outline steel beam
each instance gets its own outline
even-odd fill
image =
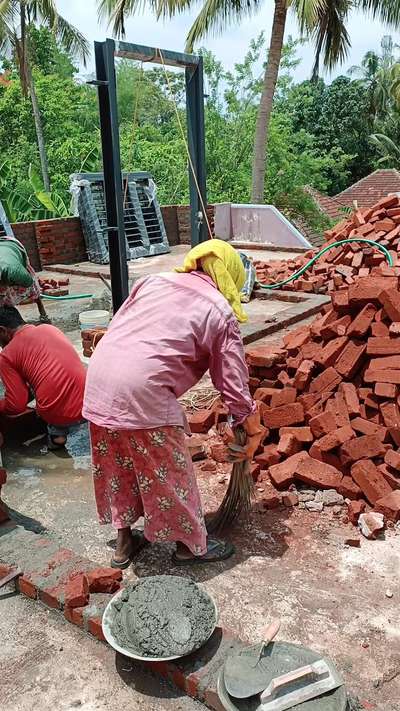
[[[106,208],[113,309],[115,314],[127,297],[129,292],[128,270],[123,210],[123,197],[120,153],[119,130],[114,54],[115,50],[115,40],[108,39],[104,42],[95,42],[96,83],[98,87],[99,106]]]
[[[188,138],[189,150],[192,164],[189,168],[189,178],[191,213],[191,243],[193,247],[209,238],[206,218],[204,214],[203,206],[207,207],[206,184],[205,147],[204,112],[203,59],[199,57],[196,67],[187,67],[185,72],[186,76],[186,97]]]

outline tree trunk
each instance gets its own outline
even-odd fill
[[[252,202],[259,204],[264,202],[264,196],[266,165],[266,149],[268,137],[270,119],[282,52],[287,12],[287,0],[275,0],[275,7],[270,48],[264,78],[263,87],[257,119],[254,146],[252,177]]]
[[[35,89],[33,77],[29,68],[27,73],[28,75],[28,89],[31,100],[36,131],[37,141],[39,152],[42,177],[45,191],[49,193],[51,189],[50,184],[47,155],[44,137],[43,124]]]

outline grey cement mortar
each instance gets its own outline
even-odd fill
[[[212,634],[216,622],[214,606],[208,596],[190,579],[174,576],[152,576],[127,587],[123,594],[112,604],[111,630],[118,644],[125,649],[144,657],[166,658],[173,656],[183,656],[199,648]]]

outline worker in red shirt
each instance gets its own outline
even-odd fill
[[[0,400],[0,414],[15,416],[23,413],[32,398],[32,393],[36,400],[36,413],[48,424],[49,448],[56,449],[65,445],[70,426],[82,422],[82,409],[86,370],[73,346],[60,330],[50,325],[43,324],[36,326],[26,324],[17,309],[11,306],[0,307],[0,345],[3,349],[0,355],[0,377],[5,389],[5,397]]]

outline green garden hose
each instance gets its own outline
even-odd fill
[[[91,298],[94,296],[91,294],[79,294],[60,296],[50,296],[45,294],[41,294],[41,298],[47,300],[59,301],[62,300],[73,300],[87,298]]]
[[[257,282],[259,288],[271,290],[279,288],[297,279],[311,267],[321,256],[332,248],[347,244],[354,242],[360,242],[369,244],[381,251],[384,255],[390,267],[393,267],[393,260],[388,250],[382,245],[372,240],[364,238],[349,238],[349,239],[338,241],[328,245],[319,252],[304,266],[288,278],[275,284],[269,285],[264,285]]]

